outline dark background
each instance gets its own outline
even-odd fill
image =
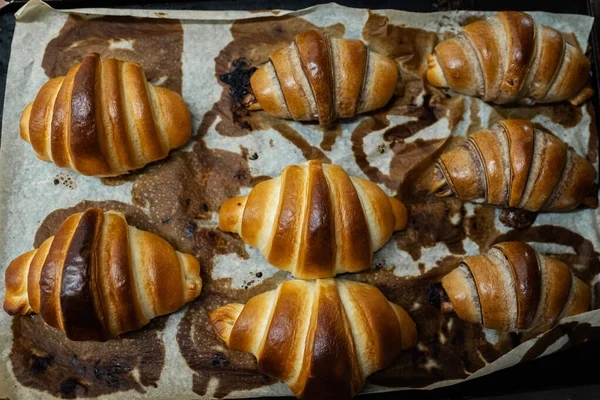
[[[494,373],[490,375],[450,387],[429,391],[408,391],[360,396],[366,400],[386,399],[445,400],[457,399],[502,400],[510,399],[519,400],[600,400],[600,340],[581,344],[575,348]],[[563,13],[585,14],[600,17],[600,0],[399,0],[337,0],[337,3],[353,7],[366,7],[376,9],[398,9],[423,12],[442,11],[460,9],[483,10],[516,10],[529,11],[536,10]],[[321,3],[313,0],[280,1],[266,0],[146,1],[124,0],[91,0],[67,1],[55,0],[46,2],[56,8],[101,7],[213,10],[300,9]],[[3,106],[6,75],[15,20],[14,13],[27,1],[17,0],[0,10],[0,111]],[[594,84],[596,91],[593,101],[597,111],[600,88],[598,81],[598,56],[600,51],[597,20],[590,42],[592,58],[596,61],[593,66]]]

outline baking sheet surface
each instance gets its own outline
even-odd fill
[[[477,100],[425,88],[421,77],[426,65],[426,55],[438,41],[457,32],[461,26],[487,14],[478,12],[412,13],[390,10],[371,11],[326,4],[299,11],[227,12],[89,9],[57,12],[39,1],[32,1],[19,12],[9,64],[0,153],[0,273],[14,257],[42,243],[68,215],[91,206],[123,210],[130,224],[162,235],[179,250],[192,253],[200,259],[205,286],[199,299],[176,313],[152,321],[146,328],[105,343],[74,343],[43,323],[39,316],[12,318],[0,312],[0,395],[16,398],[91,396],[122,398],[141,393],[154,398],[193,396],[240,397],[291,394],[286,386],[258,373],[253,355],[228,350],[212,331],[206,313],[229,302],[242,302],[273,287],[290,276],[268,265],[259,251],[244,244],[238,236],[217,230],[218,208],[225,199],[247,193],[258,182],[278,175],[286,165],[316,158],[341,165],[352,175],[370,179],[407,204],[410,224],[374,256],[374,268],[364,273],[339,277],[372,283],[411,314],[419,327],[419,345],[405,353],[388,369],[372,374],[364,391],[381,391],[412,387],[431,388],[451,384],[559,350],[600,334],[600,310],[563,320],[560,325],[535,340],[489,330],[443,315],[427,302],[427,288],[455,266],[461,257],[482,252],[497,241],[522,240],[573,265],[577,275],[595,285],[600,271],[599,210],[588,209],[566,214],[543,214],[526,230],[514,231],[498,223],[499,211],[450,199],[438,199],[427,193],[432,161],[443,150],[460,142],[466,135],[508,117],[528,118],[550,130],[598,166],[598,140],[592,104],[577,108],[564,104],[526,108],[493,107]],[[193,139],[167,158],[124,177],[103,179],[85,177],[37,160],[32,147],[18,137],[21,112],[47,79],[62,75],[89,52],[141,63],[150,82],[181,92],[193,116]],[[288,44],[296,34],[313,28],[339,36],[362,39],[373,49],[398,61],[404,83],[391,103],[380,111],[341,122],[328,130],[317,125],[279,120],[260,112],[248,113],[235,102],[219,76],[263,64],[271,52]],[[536,20],[570,34],[585,46],[594,20],[590,17],[535,12]],[[2,279],[0,294],[4,298],[5,287]]]

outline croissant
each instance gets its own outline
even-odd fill
[[[589,286],[575,276],[564,262],[537,253],[529,244],[518,242],[505,242],[494,245],[486,255],[479,255],[465,258],[458,267],[443,278],[441,283],[450,301],[442,304],[442,311],[447,312],[455,311],[460,319],[473,323],[482,324],[488,328],[509,331],[529,331],[540,332],[549,330],[559,319],[589,311],[591,296]]]
[[[250,83],[253,94],[244,100],[244,105],[251,110],[263,109],[268,113],[280,118],[285,118],[300,121],[319,121],[323,126],[339,118],[345,118],[380,108],[387,104],[395,91],[398,78],[397,64],[389,58],[369,50],[362,41],[331,37],[315,31],[308,31],[296,36],[293,42],[287,47],[276,51],[271,54],[268,62],[251,76]]]
[[[167,241],[151,233],[139,230],[128,225],[122,213],[91,208],[84,212],[75,214],[65,220],[54,236],[47,239],[38,249],[27,252],[11,262],[6,271],[6,295],[3,309],[11,315],[39,314],[47,324],[64,332],[69,339],[103,341],[143,326],[155,317],[173,312],[199,296],[202,286],[199,263],[193,256],[175,251]]]
[[[22,138],[32,145],[38,158],[52,162],[59,167],[75,170],[84,175],[101,176],[112,176],[121,175],[167,156],[170,150],[182,145],[191,137],[191,116],[183,100],[176,92],[149,84],[139,64],[112,59],[101,60],[98,54],[92,53],[68,71],[67,76],[51,79],[41,88],[34,101],[26,106],[20,121],[20,133]]]
[[[417,333],[415,323],[402,307],[388,301],[376,287],[367,284],[337,279],[326,279],[313,281],[285,281],[276,289],[254,297],[245,304],[228,304],[210,313],[210,320],[216,332],[231,349],[254,353],[258,360],[258,369],[263,373],[286,382],[296,397],[310,399],[351,398],[364,386],[366,376],[391,364],[401,351],[416,345]]]
[[[559,102],[567,99],[574,105],[581,104],[591,96],[593,92],[590,88],[583,88],[590,76],[590,63],[579,47],[566,41],[561,32],[544,25],[537,24],[529,14],[521,12],[505,11],[483,20],[466,25],[457,36],[443,41],[436,46],[433,55],[428,55],[428,69],[426,75],[428,82],[434,86],[448,88],[465,95],[481,97],[486,101],[501,104],[516,102],[527,104]]]
[[[360,271],[371,267],[372,253],[380,248],[388,241],[395,230],[404,229],[407,221],[406,208],[399,200],[387,196],[376,184],[360,178],[350,177],[340,166],[323,164],[316,159],[305,163],[286,167],[281,176],[258,184],[248,195],[230,199],[222,205],[219,216],[219,226],[222,231],[238,233],[245,242],[261,250],[268,262],[276,267],[291,272],[296,278],[309,279],[332,277],[339,273]]]
[[[531,122],[522,120],[504,120],[488,130],[481,130],[471,135],[463,145],[442,153],[435,166],[432,191],[441,197],[455,195],[464,200],[479,202],[497,206],[517,208],[535,212],[540,211],[565,211],[573,209],[586,200],[594,185],[595,171],[592,164],[569,148],[556,136],[534,127]]]

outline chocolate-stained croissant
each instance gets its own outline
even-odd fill
[[[560,102],[566,100],[575,105],[581,104],[590,97],[593,92],[590,88],[584,88],[590,76],[590,62],[579,47],[570,43],[564,38],[562,33],[550,27],[536,23],[531,15],[522,12],[504,11],[483,20],[466,25],[459,34],[438,44],[428,58],[427,80],[434,86],[449,88],[466,95],[480,97],[485,101],[500,104],[519,102],[525,104]]]
[[[391,237],[394,231],[404,229],[407,222],[406,208],[402,202],[386,195],[384,191],[371,181],[349,176],[340,166],[320,163],[317,159],[305,163],[286,167],[281,176],[256,185],[248,195],[227,200],[220,209],[219,226],[222,231],[238,233],[245,242],[261,250],[268,262],[276,267],[291,272],[296,278],[309,279],[332,277],[340,273],[361,271],[371,267],[372,253],[382,247]]]
[[[331,37],[315,31],[308,31],[296,36],[293,42],[287,47],[276,51],[271,54],[268,62],[252,75],[250,82],[254,96],[243,104],[250,110],[263,109],[268,113],[278,117],[302,121],[318,121],[324,126],[339,118],[346,118],[380,108],[388,103],[395,91],[398,78],[397,64],[389,58],[369,50],[362,41]]]
[[[488,328],[509,331],[521,331],[542,332],[554,326],[560,319],[585,312],[590,309],[591,294],[589,286],[574,275],[567,264],[555,259],[538,253],[529,244],[518,242],[505,242],[494,245],[487,254],[466,257],[459,266],[443,278],[441,282],[450,302],[442,304],[442,312],[456,312],[459,318],[472,323],[482,324]]]
[[[531,122],[523,120],[504,120],[495,125],[489,130],[481,130],[471,135],[464,144],[443,153],[440,157],[435,166],[432,190],[437,196],[444,197],[455,195],[460,199],[502,207],[516,208],[534,212],[543,211],[569,211],[589,200],[595,179],[595,170],[589,161],[577,154],[556,136],[533,126]]]
[[[276,289],[251,298],[246,304],[228,304],[210,313],[210,320],[216,332],[231,349],[253,353],[258,361],[258,368],[261,372],[286,382],[296,397],[308,399],[348,399],[356,395],[364,385],[367,377],[376,371],[389,366],[399,355],[401,351],[415,345],[417,341],[417,331],[414,321],[402,307],[388,301],[375,286],[343,279],[325,279],[312,281],[293,280],[284,282]]]
[[[114,338],[123,333],[140,328],[156,317],[174,312],[198,296],[202,287],[199,262],[191,255],[178,252],[165,240],[153,234],[128,225],[122,213],[91,208],[82,213],[73,214],[64,221],[54,236],[49,238],[37,249],[25,253],[11,262],[6,271],[6,296],[4,302],[4,310],[11,315],[39,314],[47,324],[64,332],[69,339],[102,341]]]
[[[84,175],[97,176],[117,176],[139,168],[149,163],[167,157],[169,151],[186,143],[191,135],[191,116],[181,96],[172,90],[154,86],[147,82],[140,64],[111,59],[101,59],[98,54],[92,53],[68,71],[67,76],[51,79],[41,88],[34,101],[28,104],[21,117],[20,132],[21,138],[31,144],[39,159],[53,162],[56,166],[74,170]]]

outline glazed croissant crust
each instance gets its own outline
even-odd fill
[[[28,104],[22,115],[20,125],[21,137],[32,145],[38,158],[52,162],[59,167],[75,170],[84,175],[99,176],[113,176],[120,175],[166,157],[170,150],[182,145],[191,137],[191,116],[183,100],[176,92],[149,84],[139,64],[112,59],[101,59],[98,54],[92,53],[68,71],[66,76],[52,79],[43,86],[33,102]]]
[[[554,135],[534,127],[531,122],[523,120],[505,120],[495,125],[489,130],[481,130],[471,135],[463,145],[445,152],[440,157],[436,164],[432,187],[432,191],[441,197],[455,195],[464,200],[479,202],[497,206],[524,209],[530,211],[568,211],[583,203],[590,194],[594,185],[595,170],[591,163],[577,154]]]
[[[417,339],[415,323],[403,308],[388,301],[376,287],[367,284],[338,279],[326,279],[313,281],[285,281],[277,289],[254,297],[245,304],[229,304],[210,313],[210,320],[215,330],[231,349],[254,353],[258,360],[258,367],[261,372],[286,382],[296,397],[310,399],[349,398],[355,395],[364,385],[366,377],[392,363],[402,350],[415,346]]]
[[[405,207],[399,200],[387,196],[376,184],[363,179],[351,177],[339,166],[324,164],[317,160],[312,160],[305,163],[286,167],[281,176],[258,184],[248,195],[227,200],[221,207],[219,218],[219,226],[222,231],[238,233],[245,242],[261,250],[268,262],[276,267],[291,272],[296,278],[309,279],[332,277],[339,273],[360,271],[371,267],[372,253],[380,248],[388,241],[395,230],[405,229],[407,220]]]
[[[294,41],[287,47],[276,51],[271,54],[268,62],[253,74],[250,82],[254,96],[246,105],[251,110],[263,109],[268,113],[281,118],[293,119],[299,121],[318,121],[325,125],[338,118],[350,117],[382,107],[387,104],[395,91],[398,78],[397,66],[394,61],[383,55],[370,51],[362,41],[331,37],[315,31],[307,31],[295,37]]]
[[[515,331],[519,330],[537,332],[546,331],[562,318],[589,311],[591,296],[589,286],[575,276],[565,263],[538,253],[529,244],[518,242],[505,242],[494,245],[486,255],[479,255],[465,258],[458,267],[442,279],[442,283],[451,303],[451,307],[442,307],[442,311],[455,311],[459,318],[469,322],[481,324],[489,328],[507,331]]]
[[[192,255],[176,252],[167,241],[151,233],[139,230],[128,225],[122,213],[91,208],[84,212],[75,214],[65,220],[54,236],[47,239],[38,249],[30,251],[13,260],[6,271],[6,295],[3,310],[12,315],[39,314],[47,324],[63,331],[70,340],[106,340],[143,326],[155,317],[173,312],[199,296],[202,286],[199,263]]]
[[[550,27],[537,24],[529,14],[521,12],[505,11],[486,19],[466,25],[457,36],[443,41],[436,46],[433,54],[428,56],[427,80],[434,86],[449,88],[466,95],[481,97],[485,101],[500,104],[518,102],[526,104],[559,102],[567,99],[574,105],[582,103],[593,94],[591,88],[583,89],[590,75],[590,63],[579,47],[566,41],[562,33]]]

